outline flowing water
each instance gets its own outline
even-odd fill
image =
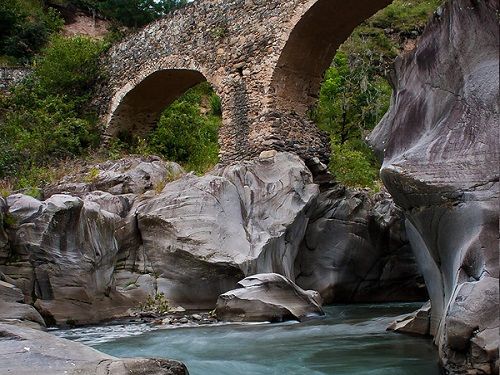
[[[146,325],[91,327],[55,332],[60,336],[83,342],[103,352],[119,357],[160,357],[180,360],[186,364],[191,375],[355,375],[438,375],[437,355],[431,340],[388,332],[384,331],[395,316],[414,311],[419,304],[399,304],[326,306],[326,318],[300,323],[267,324],[255,325],[219,325],[158,330],[152,330]]]

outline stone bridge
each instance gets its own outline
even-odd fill
[[[146,27],[113,47],[106,57],[109,80],[99,96],[101,115],[106,126],[105,137],[111,137],[122,131],[140,134],[150,129],[156,124],[163,109],[191,87],[206,80],[212,85],[223,102],[223,123],[219,135],[221,163],[226,163],[251,157],[263,150],[273,149],[294,152],[306,159],[316,156],[325,162],[328,158],[329,140],[307,118],[307,112],[315,104],[324,72],[328,68],[337,49],[357,25],[388,4],[390,0],[197,0],[188,6]]]

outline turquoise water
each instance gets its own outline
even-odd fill
[[[267,324],[259,325],[227,325],[148,331],[137,326],[133,329],[136,336],[122,337],[128,330],[122,326],[121,333],[116,334],[116,329],[110,328],[108,333],[99,334],[91,330],[67,331],[60,335],[85,342],[106,353],[120,357],[163,357],[183,361],[187,365],[191,375],[320,375],[329,374],[342,375],[346,374],[373,375],[439,375],[436,350],[429,339],[396,334],[384,331],[395,316],[413,311],[421,306],[417,304],[385,304],[381,305],[352,305],[330,306],[325,308],[327,314],[325,318],[304,323]]]

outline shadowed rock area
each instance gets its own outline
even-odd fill
[[[339,185],[320,194],[312,210],[309,223],[297,257],[295,261],[296,283],[303,288],[317,290],[322,296],[325,303],[356,302],[421,301],[427,299],[427,291],[409,244],[405,231],[403,213],[394,203],[388,193],[371,194],[367,191],[347,189]]]
[[[499,284],[499,243],[498,239],[499,207],[499,87],[498,76],[499,66],[498,1],[481,1],[457,0],[447,4],[437,12],[425,31],[415,52],[397,61],[394,79],[395,91],[389,111],[370,137],[370,141],[383,158],[382,179],[397,204],[405,209],[407,234],[428,287],[432,306],[430,331],[439,347],[440,355],[444,367],[454,374],[498,374]]]

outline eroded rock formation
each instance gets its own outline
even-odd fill
[[[498,2],[493,0],[477,1],[457,0],[448,3],[438,11],[424,33],[415,52],[397,61],[394,79],[395,91],[389,111],[370,137],[370,141],[384,158],[381,175],[396,203],[405,209],[407,233],[428,287],[432,305],[430,332],[434,335],[444,367],[453,373],[482,374],[498,373],[499,287],[499,215],[499,84],[498,79],[499,65]]]
[[[141,239],[140,252],[146,261],[146,268],[151,270],[157,277],[158,289],[175,302],[185,307],[198,308],[212,308],[219,294],[234,288],[237,282],[247,275],[265,272],[278,272],[293,279],[293,264],[308,220],[306,212],[318,194],[318,187],[313,183],[311,174],[299,157],[284,153],[230,166],[202,177],[188,175],[166,186],[161,193],[139,205],[135,212]]]
[[[265,321],[276,322],[291,320],[302,321],[325,315],[321,307],[322,301],[318,292],[310,290],[305,291],[283,276],[275,273],[267,273],[250,276],[238,282],[238,288],[227,292],[219,296],[215,311],[217,318],[224,321],[232,321],[261,322]]]
[[[0,269],[24,294],[24,302],[34,304],[50,324],[84,324],[127,315],[130,308],[136,308],[149,297],[163,292],[172,306],[200,309],[213,309],[219,295],[236,287],[238,281],[251,274],[276,272],[298,282],[307,289],[317,289],[330,301],[392,300],[413,299],[420,291],[414,260],[408,253],[399,214],[387,198],[374,201],[366,192],[354,192],[338,187],[321,194],[304,162],[297,155],[268,151],[259,158],[218,169],[202,177],[177,174],[178,180],[170,181],[172,166],[156,158],[134,158],[85,167],[78,175],[66,177],[62,183],[45,189],[46,200],[42,201],[20,194],[1,200],[5,231],[0,232]],[[406,288],[406,293],[395,293],[393,286],[397,281]],[[355,270],[361,277],[351,277]],[[370,292],[359,291],[360,285]],[[324,274],[333,268],[333,274]]]

